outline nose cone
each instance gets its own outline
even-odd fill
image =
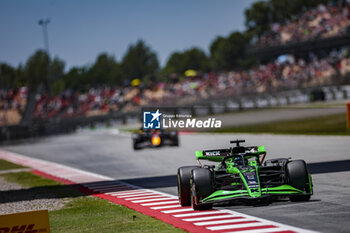
[[[157,135],[156,136],[152,136],[151,141],[152,145],[157,146],[159,146],[161,142],[161,138]]]

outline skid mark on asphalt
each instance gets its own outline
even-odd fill
[[[310,233],[315,232],[263,219],[233,211],[222,209],[217,209],[201,211],[196,211],[189,207],[182,207],[179,202],[176,196],[148,189],[144,189],[124,182],[114,180],[110,177],[103,176],[43,160],[35,159],[14,153],[4,151],[0,151],[0,158],[34,169],[34,173],[59,181],[66,184],[79,184],[82,186],[81,191],[103,199],[109,200],[114,203],[123,205],[134,210],[161,220],[190,232],[206,233],[207,232],[235,232],[258,233],[286,233],[301,232]]]

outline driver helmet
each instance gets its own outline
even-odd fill
[[[243,163],[243,161],[242,157],[237,157],[232,161],[236,164],[235,165],[239,166],[244,165],[244,163],[245,161],[246,166],[248,161],[246,160],[248,159],[244,159],[244,161]]]

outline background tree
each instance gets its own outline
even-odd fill
[[[269,3],[271,7],[272,21],[273,22],[285,23],[286,21],[294,18],[299,14],[308,9],[313,8],[317,6],[322,3],[323,4],[327,4],[329,0],[310,0],[306,1],[302,0],[270,0]]]
[[[159,67],[159,64],[156,53],[152,51],[150,47],[146,46],[142,40],[139,40],[135,45],[131,45],[128,50],[124,56],[122,60],[121,66],[124,77],[124,79],[129,80],[136,78],[147,80],[154,80]]]
[[[114,57],[109,55],[105,53],[101,53],[97,58],[96,61],[93,66],[89,69],[88,74],[89,84],[95,85],[110,84],[121,84],[122,82],[122,74],[120,65],[116,62]]]
[[[49,79],[52,81],[56,80],[60,78],[64,75],[65,66],[65,62],[62,60],[56,57],[55,57],[51,63],[50,61],[49,75]]]
[[[195,47],[181,52],[176,52],[172,54],[171,55],[168,60],[166,65],[164,68],[163,75],[169,75],[172,73],[176,73],[180,75],[183,75],[186,70],[191,69],[198,71],[205,72],[209,71],[209,59],[203,50]]]
[[[23,78],[23,73],[22,75],[23,69],[21,65],[20,65],[16,68],[12,67],[12,66],[5,63],[1,63],[0,66],[0,88],[3,89],[14,88],[18,88],[27,84]]]
[[[50,92],[52,91],[52,85],[54,85],[57,93],[57,86],[56,82],[61,82],[60,88],[62,89],[65,87],[60,79],[64,76],[64,71],[65,63],[57,57],[52,60],[50,58],[46,52],[42,50],[38,50],[28,59],[22,72],[20,72],[25,82],[32,91],[37,91],[38,87],[40,86],[44,87],[45,91]],[[58,94],[56,93],[50,93],[53,94]]]
[[[261,36],[265,31],[269,30],[269,24],[272,23],[272,10],[271,10],[269,2],[261,1],[259,1],[252,4],[251,7],[245,10],[245,24],[247,28],[247,31],[251,32],[254,36]]]
[[[83,88],[88,84],[87,79],[87,68],[85,67],[72,67],[62,78],[62,79],[64,82],[65,88],[69,88],[75,90],[85,89]]]
[[[50,65],[49,72],[49,82],[50,88],[52,93],[50,94],[56,95],[63,91],[66,87],[63,78],[64,74],[65,62],[56,57],[51,63]]]
[[[24,77],[28,84],[29,88],[35,91],[36,91],[38,87],[42,84],[48,89],[49,72],[50,66],[50,59],[48,55],[45,51],[41,50],[38,50],[28,59],[24,68]]]
[[[232,70],[240,66],[245,63],[245,47],[249,44],[250,38],[249,34],[245,33],[238,32],[234,32],[227,38],[222,37],[218,37],[213,42],[210,47],[211,57],[211,65],[214,70]]]

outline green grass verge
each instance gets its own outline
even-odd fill
[[[5,170],[16,169],[23,168],[25,167],[15,164],[14,164],[10,162],[0,159],[0,170]]]
[[[122,132],[133,133],[138,133],[140,131],[139,128],[120,128],[118,129]]]
[[[29,188],[37,187],[52,186],[56,185],[58,186],[62,186],[62,184],[56,181],[48,179],[41,177],[29,172],[19,172],[15,173],[10,173],[2,174],[1,176],[7,181],[19,184],[24,187]]]
[[[82,232],[86,233],[91,232],[120,232],[131,233],[138,232],[143,233],[184,232],[183,230],[174,227],[161,221],[134,211],[123,206],[117,205],[105,200],[89,196],[85,196],[81,193],[73,186],[64,185],[55,181],[49,180],[28,172],[22,172],[18,173],[9,173],[0,175],[2,177],[9,181],[18,183],[27,188],[33,188],[33,191],[38,192],[52,193],[58,197],[69,197],[69,201],[62,209],[49,212],[50,224],[51,232],[77,233]]]
[[[182,230],[148,216],[146,216],[125,207],[114,204],[107,201],[91,197],[84,197],[82,198],[76,198],[63,209],[56,211],[50,212],[50,221],[52,232],[106,232],[123,232],[127,233],[148,232],[185,232]]]
[[[302,119],[294,120],[279,121],[275,122],[258,124],[246,125],[236,127],[232,127],[224,128],[218,130],[214,130],[213,132],[224,133],[262,133],[285,134],[293,134],[316,135],[346,135],[350,136],[350,131],[346,127],[346,114],[333,114],[333,115],[314,117]]]

